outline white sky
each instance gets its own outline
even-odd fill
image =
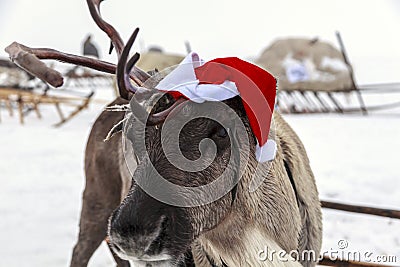
[[[399,81],[400,59],[400,0],[291,0],[248,0],[244,1],[212,0],[193,1],[173,0],[164,1],[158,0],[147,1],[131,0],[107,0],[102,3],[102,15],[118,29],[126,40],[135,27],[141,27],[140,40],[135,48],[140,50],[144,45],[158,44],[169,52],[185,53],[184,41],[189,40],[194,51],[206,59],[228,56],[238,56],[244,58],[257,56],[274,38],[290,36],[319,37],[337,44],[334,33],[336,29],[340,31],[355,69],[358,80],[362,82],[378,82]],[[49,47],[68,52],[80,53],[82,40],[90,31],[94,36],[94,40],[100,48],[104,59],[115,62],[115,54],[111,57],[106,55],[109,44],[107,37],[96,27],[89,14],[85,0],[0,0],[0,57],[7,56],[3,49],[14,40],[33,47]]]

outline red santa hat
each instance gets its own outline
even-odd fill
[[[276,144],[274,140],[268,139],[275,101],[277,82],[275,78],[269,73],[263,69],[255,65],[235,57],[219,58],[206,62],[200,59],[198,55],[192,52],[169,74],[156,86],[156,89],[166,91],[175,98],[184,97],[192,101],[199,103],[206,101],[223,101],[234,97],[240,94],[253,133],[257,140],[256,151],[256,157],[259,162],[266,162],[274,159],[276,152]]]

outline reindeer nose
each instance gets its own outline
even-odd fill
[[[109,240],[116,253],[122,258],[130,260],[145,260],[148,258],[163,254],[165,246],[164,247],[166,236],[166,230],[168,226],[168,217],[162,215],[157,218],[148,218],[148,222],[145,218],[139,218],[135,219],[128,215],[131,213],[122,212],[118,213],[111,217],[109,232]]]

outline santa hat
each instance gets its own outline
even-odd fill
[[[240,94],[253,133],[257,140],[256,153],[256,157],[259,162],[266,162],[274,159],[276,152],[276,141],[268,139],[268,137],[275,101],[277,81],[270,73],[255,65],[235,57],[219,58],[213,60],[205,63],[197,54],[192,52],[169,74],[156,86],[156,89],[166,91],[176,99],[183,97],[195,102],[200,103],[207,101],[223,101],[234,97]]]

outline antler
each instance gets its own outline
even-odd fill
[[[115,46],[118,56],[120,57],[124,48],[124,43],[120,35],[114,27],[102,19],[100,11],[100,5],[103,0],[87,0],[87,2],[91,16],[99,28],[107,34],[111,41],[111,44],[109,52],[110,54]]]
[[[137,52],[132,58],[131,58],[127,65],[127,61],[129,54],[130,50],[137,36],[139,30],[140,29],[136,28],[129,40],[127,44],[122,51],[118,52],[120,54],[116,72],[117,76],[117,82],[120,92],[127,92],[125,93],[131,92],[135,93],[138,89],[130,83],[129,74],[134,66],[134,64],[139,60],[140,56]],[[117,52],[119,49],[117,47]]]
[[[91,16],[100,29],[106,33],[111,41],[110,54],[115,47],[118,57],[118,66],[111,63],[87,57],[64,53],[53,49],[43,48],[31,48],[15,42],[6,48],[6,52],[8,52],[12,60],[22,68],[55,87],[60,87],[63,83],[63,78],[60,73],[46,66],[40,59],[51,59],[82,66],[94,69],[100,71],[113,74],[116,73],[118,86],[121,97],[129,99],[129,92],[135,93],[139,90],[131,83],[131,79],[141,87],[144,83],[151,76],[135,66],[140,57],[137,52],[128,60],[130,50],[138,34],[139,29],[136,28],[125,47],[123,40],[120,35],[113,26],[108,23],[101,17],[100,10],[100,5],[103,0],[87,0]],[[187,100],[182,98],[175,101],[173,105],[164,111],[148,116],[147,125],[156,125],[164,122],[168,115],[181,104]],[[141,115],[140,117],[144,119],[149,114],[133,99],[136,112]]]
[[[63,62],[91,68],[100,71],[113,74],[116,73],[117,67],[111,63],[95,59],[61,52],[53,49],[43,48],[31,48],[18,43],[14,42],[5,49],[10,56],[10,59],[22,68],[53,86],[58,87],[62,86],[63,82],[62,74],[48,67],[39,60],[42,59],[51,59]],[[111,40],[111,44],[110,53],[113,47],[115,47],[119,58],[121,57],[124,46],[124,44],[119,34],[115,29],[115,28],[103,20],[100,15],[100,3],[104,0],[87,0],[87,1],[92,17],[98,26],[108,35]],[[142,86],[146,80],[151,77],[146,72],[134,66],[139,57],[137,54],[137,60],[131,62],[130,72],[126,79],[132,79],[137,85]],[[126,88],[124,87],[120,87],[120,96],[128,100],[129,92],[121,90]],[[137,90],[132,84],[129,88],[131,92],[135,92]]]
[[[145,72],[134,66],[141,56],[137,52],[128,60],[129,53],[138,33],[139,29],[137,27],[131,36],[127,44],[125,45],[120,35],[112,25],[111,25],[102,19],[100,11],[100,5],[103,0],[86,0],[92,17],[100,29],[102,29],[109,37],[111,41],[110,54],[115,46],[119,59],[116,73],[117,75],[117,82],[120,93],[120,95],[127,98],[128,96],[128,92],[136,93],[139,89],[132,85],[129,78],[131,73],[142,80],[147,80],[150,76]],[[187,100],[182,98],[175,101],[173,105],[164,111],[154,114],[149,114],[147,121],[147,125],[157,125],[165,121],[169,114],[177,107]],[[135,99],[131,99],[135,109],[132,111],[137,114],[142,114],[139,117],[143,118],[147,116],[147,112],[137,103]]]
[[[23,69],[34,75],[55,87],[59,87],[63,85],[63,79],[60,73],[46,66],[40,59],[50,59],[86,67],[110,74],[115,74],[117,69],[116,65],[108,62],[92,58],[65,53],[53,49],[45,48],[33,48],[14,42],[4,50],[9,54],[11,60]],[[137,68],[133,68],[129,76],[134,82],[140,86],[150,77],[147,73]],[[128,96],[121,94],[122,96]]]
[[[185,103],[187,100],[188,99],[180,98],[177,100],[167,109],[158,113],[152,114],[149,117],[147,123],[147,125],[151,126],[158,125],[164,122],[167,118],[173,111],[176,112],[177,112],[179,107],[181,107],[181,104]]]
[[[120,90],[128,92],[132,92],[136,93],[137,89],[130,83],[129,78],[129,74],[134,66],[134,64],[138,61],[140,56],[136,53],[128,60],[129,53],[134,42],[140,29],[136,28],[125,47],[123,49],[118,63],[117,70],[117,83]],[[165,121],[169,114],[174,110],[181,104],[187,100],[183,98],[180,98],[174,102],[172,106],[165,110],[161,112],[154,114],[148,114],[141,105],[139,105],[135,99],[130,100],[134,106],[132,112],[134,112],[137,117],[145,123],[150,126],[158,125]],[[147,118],[147,122],[143,121]]]
[[[5,50],[10,56],[11,60],[15,62],[19,66],[33,75],[55,87],[60,87],[63,83],[63,79],[62,75],[58,72],[50,68],[45,64],[39,60],[39,58],[26,47],[15,42],[8,46]]]
[[[109,53],[111,53],[115,46],[120,63],[121,57],[124,51],[125,46],[123,41],[120,35],[115,28],[104,20],[101,16],[100,5],[103,0],[87,0],[88,8],[89,6],[90,13],[93,19],[99,28],[107,34],[111,41]],[[141,86],[150,76],[149,74],[138,68],[133,65],[139,60],[139,54],[136,53],[134,57],[135,60],[131,60],[130,63],[129,73],[133,73],[135,77],[139,79],[141,83],[135,82]],[[119,89],[121,97],[128,98],[128,92],[136,92],[137,90],[129,81],[129,76],[126,76],[126,80],[125,84],[129,87],[127,88],[120,83]],[[132,46],[135,40],[139,30],[137,27],[130,39],[131,43],[125,53],[129,53],[130,49]],[[123,65],[127,64],[125,62]]]
[[[11,43],[5,50],[9,55],[12,61],[13,61],[22,67],[22,68],[30,70],[30,66],[24,66],[23,62],[21,57],[25,54],[29,54],[35,56],[37,61],[35,62],[38,64],[44,64],[38,59],[50,59],[57,60],[62,62],[67,63],[78,65],[90,68],[100,71],[112,74],[116,73],[116,65],[108,62],[99,60],[92,58],[65,53],[53,49],[45,48],[31,48],[16,42]],[[134,77],[132,74],[132,80]]]

